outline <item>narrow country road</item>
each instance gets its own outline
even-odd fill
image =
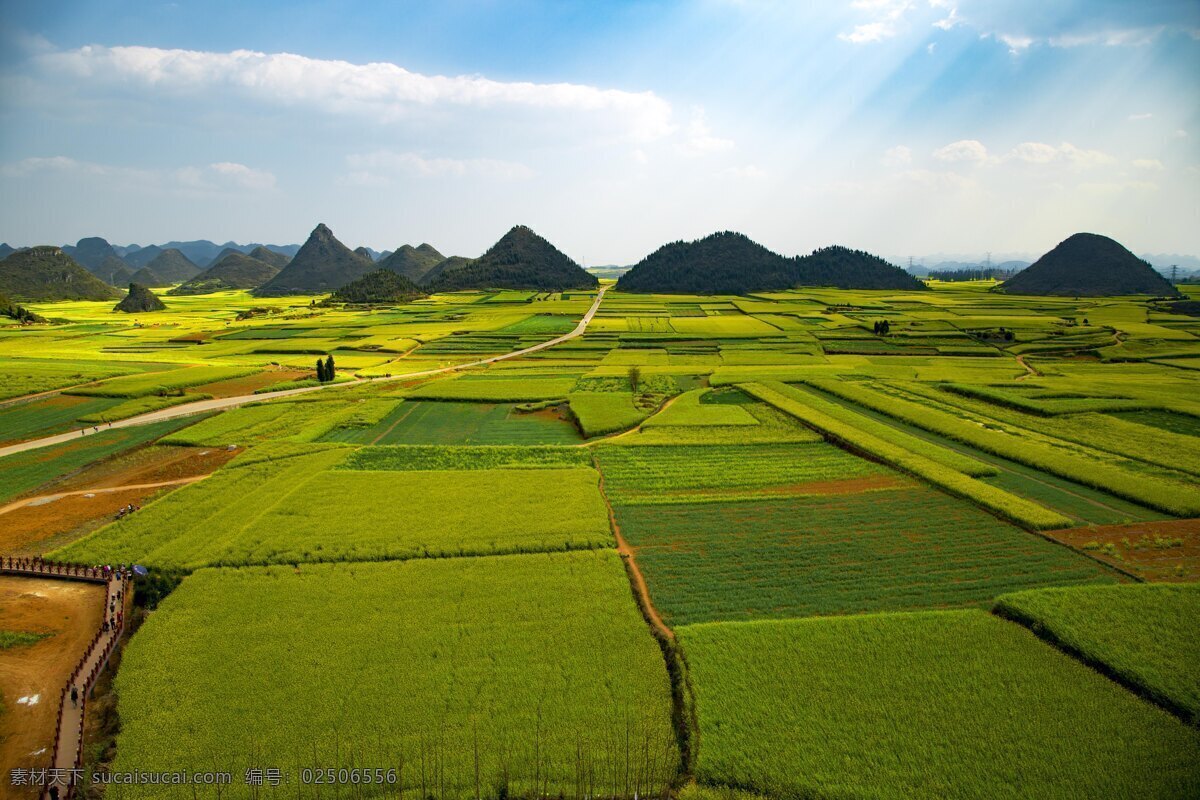
[[[192,483],[207,478],[208,474],[150,483],[131,484],[112,487],[95,488],[79,490],[22,498],[0,507],[0,516],[7,513],[26,506],[51,502],[66,497],[94,494],[103,494],[136,490],[148,489]]]
[[[595,300],[574,330],[559,337],[513,352],[467,363],[397,375],[360,379],[341,383],[255,394],[206,400],[175,406],[113,422],[100,428],[98,432],[152,423],[208,411],[222,410],[248,404],[324,390],[349,387],[374,382],[406,380],[442,374],[486,365],[531,354],[568,341],[583,334],[597,311],[607,290],[607,286],[599,289]],[[0,457],[72,441],[95,434],[87,427],[82,434],[79,430],[19,443],[0,448]]]

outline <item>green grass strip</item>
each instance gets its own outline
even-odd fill
[[[1050,473],[1175,516],[1186,517],[1200,516],[1200,493],[1185,485],[1133,473],[1112,465],[1066,453],[1050,445],[992,430],[929,406],[891,396],[849,382],[807,378],[804,382],[829,393],[921,428],[1001,457]]]
[[[995,603],[995,613],[1022,624],[1124,684],[1194,724],[1200,723],[1200,639],[1196,635],[1196,620],[1200,619],[1200,584],[1131,584],[1127,585],[1060,588],[1023,591],[1000,596]]]
[[[1073,523],[1070,519],[1042,506],[985,483],[872,434],[855,425],[836,419],[811,405],[808,397],[781,383],[774,382],[769,384],[754,383],[742,385],[743,391],[771,404],[843,444],[866,453],[901,471],[914,475],[950,493],[968,500],[1020,525],[1035,530],[1041,530],[1071,527]]]

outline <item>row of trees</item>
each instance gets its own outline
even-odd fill
[[[322,383],[330,382],[334,380],[336,376],[336,369],[333,357],[331,353],[326,359],[318,359],[316,363],[316,372],[318,381]]]

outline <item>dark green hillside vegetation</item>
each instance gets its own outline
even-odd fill
[[[358,304],[397,304],[409,302],[425,295],[423,291],[407,278],[386,269],[378,269],[336,290],[330,298],[331,302]]]
[[[144,267],[151,271],[167,285],[181,283],[199,274],[202,270],[191,261],[178,249],[172,248],[162,251]]]
[[[120,298],[120,292],[91,274],[77,263],[60,248],[55,246],[40,246],[13,253],[0,263],[0,292],[18,301],[49,302],[68,300],[108,300]]]
[[[170,282],[163,279],[149,267],[144,267],[131,274],[128,283],[135,283],[143,286],[156,288],[168,286]]]
[[[446,261],[445,257],[433,247],[425,242],[416,247],[406,244],[398,248],[392,253],[378,262],[380,267],[397,273],[407,278],[415,283],[419,283],[439,264]]]
[[[870,253],[835,245],[813,251],[810,255],[796,258],[795,286],[826,286],[853,289],[877,289],[928,290],[924,283],[903,270]]]
[[[839,246],[820,249],[807,256],[789,259],[771,251],[741,234],[726,231],[692,242],[676,242],[664,246],[634,266],[618,280],[618,290],[634,292],[702,294],[745,294],[758,291],[785,289],[800,286],[828,286],[841,288],[925,290],[924,284],[901,269],[872,254]]]
[[[261,245],[256,247],[247,254],[249,257],[270,265],[276,268],[276,271],[282,270],[289,262],[291,258]]]
[[[169,295],[198,295],[237,289],[252,289],[260,286],[278,274],[280,270],[275,266],[239,252],[229,254],[198,275],[169,291]]]
[[[259,296],[283,296],[291,294],[319,294],[337,289],[375,269],[374,263],[352,251],[337,239],[329,228],[322,223],[315,228],[306,242],[283,270],[252,292]]]
[[[105,239],[98,237],[87,237],[79,240],[75,246],[66,245],[61,249],[79,265],[98,277],[106,278],[103,272],[107,260],[111,258],[124,263],[114,249]]]
[[[794,284],[793,262],[738,233],[725,231],[691,242],[678,241],[665,245],[635,265],[618,280],[617,289],[621,291],[655,293],[740,294],[770,289],[788,288]]]
[[[121,258],[134,269],[142,267],[148,264],[164,250],[157,245],[151,245],[129,253]]]
[[[134,270],[123,260],[114,256],[110,256],[105,258],[99,268],[90,271],[102,280],[113,286],[120,287],[127,284],[134,275]]]
[[[159,298],[146,287],[135,283],[130,283],[128,295],[115,306],[113,310],[128,313],[137,313],[164,310],[166,307]]]
[[[9,298],[0,293],[0,316],[5,316],[23,323],[41,323],[46,322],[46,319],[22,306],[12,302]]]
[[[1179,291],[1149,265],[1113,239],[1092,233],[1077,233],[1062,242],[1032,265],[996,288],[997,291],[1014,294],[1076,296],[1152,295],[1178,297]]]
[[[206,263],[211,267],[224,258],[233,254],[243,254],[243,251],[235,247],[226,246],[213,258]]]
[[[545,291],[555,291],[567,289],[588,289],[598,287],[598,280],[547,241],[525,226],[515,226],[481,257],[458,265],[451,269],[439,270],[437,275],[427,277],[426,284],[436,291],[485,288],[518,289],[535,289]]]
[[[425,274],[419,282],[423,285],[428,285],[437,281],[443,274],[455,271],[470,265],[473,260],[469,258],[460,256],[451,256],[440,262]]]

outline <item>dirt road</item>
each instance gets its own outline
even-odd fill
[[[531,354],[565,342],[582,335],[598,309],[608,287],[601,287],[595,300],[574,330],[559,337],[513,352],[467,363],[397,375],[355,380],[347,382],[273,392],[212,399],[179,405],[114,422],[99,429],[101,431],[147,424],[194,414],[237,407],[242,405],[293,396],[318,391],[348,387],[375,382],[408,380],[453,372],[486,365]],[[91,428],[70,432],[19,443],[0,448],[0,457],[72,441],[91,435]]]

